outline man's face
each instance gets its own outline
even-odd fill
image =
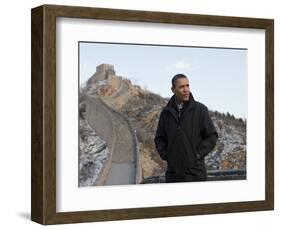
[[[172,87],[172,92],[177,95],[178,100],[183,101],[188,101],[189,99],[190,90],[189,81],[187,78],[178,78],[175,83],[175,87]]]

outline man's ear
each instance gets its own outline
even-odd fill
[[[175,91],[174,87],[171,87],[171,90],[174,94],[175,92],[173,91]]]

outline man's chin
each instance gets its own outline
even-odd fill
[[[184,96],[183,98],[182,96],[182,101],[188,101],[189,100],[189,96]]]

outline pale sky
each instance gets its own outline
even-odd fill
[[[114,65],[116,75],[128,78],[134,83],[141,86],[164,97],[170,97],[173,95],[171,91],[171,80],[174,75],[178,73],[183,73],[189,78],[190,88],[193,95],[196,100],[204,104],[211,110],[216,110],[224,113],[228,112],[238,118],[247,119],[247,50],[243,49],[207,48],[203,47],[164,46],[136,44],[119,44],[95,42],[88,43],[84,42],[79,42],[79,62],[80,74],[79,79],[80,85],[95,73],[97,65],[104,63]]]

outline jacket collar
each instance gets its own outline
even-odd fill
[[[176,102],[176,95],[174,94],[168,102],[165,108],[172,113],[172,115],[176,118],[174,119],[178,120],[177,112],[178,110]],[[189,105],[187,109],[185,109],[184,114],[182,114],[183,117],[186,113],[188,109],[188,111],[192,109],[196,106],[196,101],[195,101],[193,96],[191,92],[190,91],[189,100]]]

